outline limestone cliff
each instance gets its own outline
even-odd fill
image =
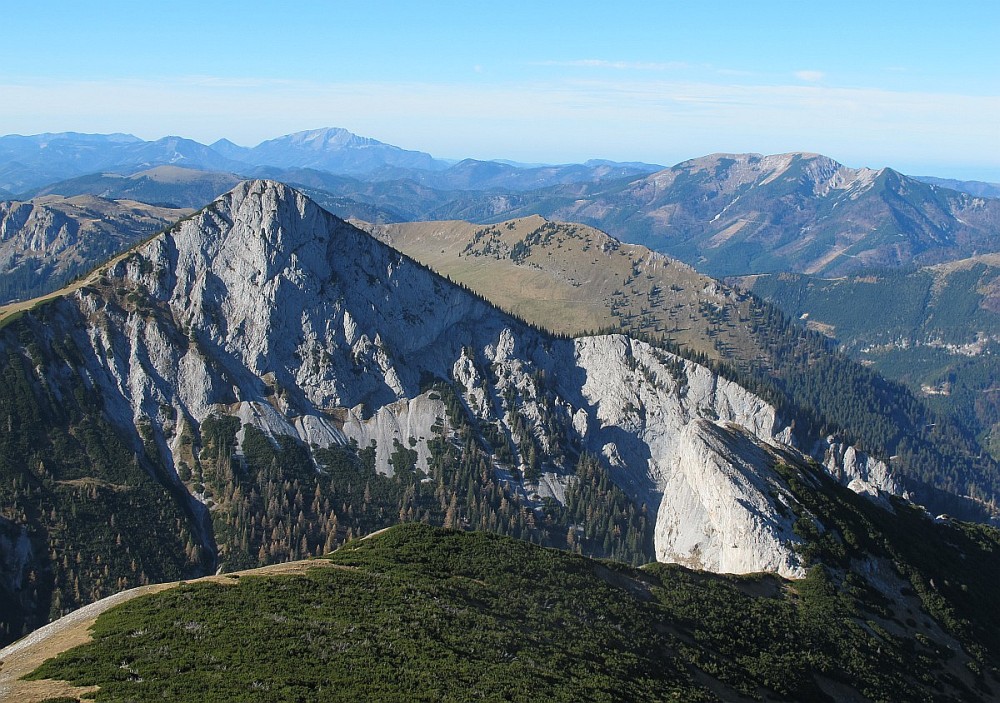
[[[768,403],[693,362],[620,335],[557,340],[508,316],[357,229],[329,215],[298,192],[277,183],[251,180],[122,258],[59,310],[84,354],[82,373],[102,395],[105,413],[134,434],[136,447],[153,447],[175,484],[181,485],[180,467],[195,430],[212,414],[230,414],[272,436],[293,435],[314,449],[356,441],[361,448],[375,442],[378,470],[392,472],[389,457],[395,445],[414,447],[419,465],[426,466],[429,440],[441,432],[444,402],[427,387],[434,379],[454,382],[472,416],[510,440],[512,459],[495,462],[494,470],[517,482],[517,492],[530,500],[560,497],[574,479],[566,457],[586,451],[602,457],[615,482],[655,519],[656,558],[723,572],[774,571],[787,576],[800,576],[790,494],[773,466],[790,456],[805,460],[791,445],[792,431]],[[858,477],[856,453],[831,441],[818,443],[817,459],[831,452],[831,469],[847,483]],[[522,446],[540,453],[540,479],[522,478],[531,461]],[[893,487],[889,478],[867,468],[861,474],[868,486]],[[212,504],[188,482],[183,487],[210,509]]]

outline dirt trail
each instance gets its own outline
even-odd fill
[[[76,687],[64,681],[47,680],[37,681],[20,681],[21,677],[35,670],[45,661],[64,651],[91,641],[90,629],[99,615],[113,607],[137,597],[170,589],[183,583],[210,582],[233,584],[237,582],[236,577],[248,575],[285,574],[301,573],[311,568],[326,567],[347,568],[322,559],[277,564],[256,569],[177,582],[143,586],[118,593],[77,610],[35,631],[18,641],[0,650],[0,702],[37,703],[46,699],[59,696],[78,697],[97,690],[97,687]]]
[[[87,285],[92,284],[115,265],[134,251],[134,249],[130,249],[96,269],[88,275],[73,282],[61,289],[32,299],[11,303],[0,307],[0,323],[15,314],[28,310],[45,301],[50,300],[70,294]]]

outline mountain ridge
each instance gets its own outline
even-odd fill
[[[90,271],[96,262],[114,255],[142,238],[157,232],[192,210],[148,206],[132,200],[121,199],[113,201],[88,195],[65,197],[47,195],[24,201],[0,201],[0,303],[17,298],[30,298],[62,286],[73,277]]]
[[[347,544],[323,558],[269,570],[213,577],[126,602],[99,616],[93,626],[94,639],[72,649],[27,641],[1,650],[0,685],[29,702],[58,695],[147,698],[166,689],[178,700],[230,700],[250,688],[279,698],[303,700],[408,699],[429,693],[442,700],[466,698],[470,693],[507,700],[749,700],[990,700],[999,681],[994,612],[978,625],[966,618],[990,604],[990,580],[998,570],[994,559],[982,560],[998,540],[997,531],[931,521],[913,512],[884,513],[801,466],[796,489],[824,527],[826,538],[805,529],[813,565],[806,578],[792,583],[763,573],[735,579],[657,563],[640,569],[580,557],[495,535],[442,530],[411,522]],[[927,554],[943,557],[958,567],[945,575]],[[238,655],[254,640],[259,658]],[[242,617],[247,602],[254,603],[257,618]],[[60,654],[34,671],[44,654]]]
[[[967,255],[977,249],[989,251],[1000,224],[1000,203],[917,182],[891,169],[850,169],[827,157],[798,153],[767,156],[722,154],[692,160],[639,179],[607,185],[553,187],[537,192],[526,202],[514,202],[494,219],[506,219],[530,212],[556,220],[581,222],[604,229],[618,238],[666,253],[716,277],[780,271],[805,271],[832,275],[868,267],[897,267],[917,263],[934,263]]]
[[[290,181],[331,192],[330,204],[353,216],[372,206],[386,211],[381,221],[461,219],[489,223],[535,214],[562,221],[576,221],[606,230],[620,239],[666,253],[716,277],[788,271],[835,276],[860,270],[934,264],[994,250],[1000,223],[1000,200],[959,192],[902,175],[890,168],[849,168],[828,157],[804,151],[770,155],[721,153],[692,159],[665,169],[646,164],[616,164],[594,159],[584,164],[520,167],[497,161],[468,159],[452,163],[352,134],[341,128],[326,128],[277,137],[250,148],[219,139],[218,150],[173,136],[153,142],[122,141],[95,134],[77,144],[71,134],[55,135],[42,151],[32,139],[0,137],[0,186],[12,191],[26,191],[54,181],[52,168],[72,155],[71,177],[102,170],[140,171],[159,164],[185,165]]]
[[[368,137],[361,137],[342,128],[325,128],[298,132],[264,141],[252,148],[233,148],[230,143],[225,145],[226,150],[241,161],[254,165],[315,168],[351,175],[366,173],[383,166],[396,166],[414,169],[435,170],[445,168],[447,164],[423,152],[405,150]]]
[[[0,186],[23,195],[61,181],[111,170],[125,176],[160,165],[178,165],[201,169],[241,173],[245,177],[274,177],[288,181],[286,176],[270,174],[266,170],[314,170],[377,182],[407,180],[444,191],[513,189],[522,190],[578,180],[597,182],[615,177],[648,173],[661,167],[633,162],[621,164],[605,160],[591,160],[583,164],[520,166],[505,162],[468,159],[458,163],[435,158],[423,152],[405,149],[335,127],[299,132],[263,141],[255,147],[243,147],[223,138],[208,146],[189,139],[171,136],[148,142],[129,135],[86,135],[67,133],[22,137],[18,135],[0,136]]]
[[[108,591],[143,582],[141,571],[165,578],[259,565],[315,554],[356,534],[410,518],[483,527],[591,553],[637,561],[667,558],[718,571],[772,569],[791,576],[803,573],[792,522],[783,508],[791,495],[777,465],[789,454],[807,459],[791,446],[791,429],[771,405],[709,369],[621,335],[559,339],[527,326],[326,212],[286,185],[248,180],[203,210],[98,270],[73,293],[6,319],[0,332],[6,384],[0,387],[0,418],[10,419],[0,469],[11,535],[24,534],[33,556],[0,581],[18,611],[4,625],[13,631]],[[815,450],[841,480],[871,492],[898,490],[873,458],[847,454],[817,436]],[[124,548],[103,557],[116,567],[105,576],[97,560],[60,566],[60,555],[81,533],[81,499],[93,520]],[[159,532],[122,533],[114,526],[136,519],[126,506],[114,507],[117,484],[154,493],[159,506],[149,517]],[[129,460],[95,461],[102,443]],[[290,524],[285,505],[301,505],[299,519]],[[25,592],[30,573],[44,586]],[[64,457],[50,447],[78,447]],[[67,535],[57,544],[43,537],[49,533]]]

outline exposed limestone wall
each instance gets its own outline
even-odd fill
[[[427,441],[445,412],[443,401],[421,390],[425,379],[452,379],[461,384],[468,409],[482,422],[498,422],[505,433],[522,424],[546,454],[558,443],[551,427],[570,437],[577,447],[604,457],[615,481],[654,515],[657,558],[726,572],[774,571],[787,576],[800,576],[787,489],[773,468],[781,451],[790,451],[791,430],[765,401],[701,366],[618,334],[558,341],[522,325],[324,211],[297,192],[277,183],[245,182],[205,210],[143,246],[109,272],[147,299],[132,307],[84,289],[75,294],[76,307],[86,321],[76,332],[82,347],[91,351],[85,373],[103,390],[106,412],[122,426],[145,426],[168,465],[179,460],[182,425],[198,426],[212,412],[231,413],[271,434],[293,434],[311,445],[376,442],[378,469],[387,473],[395,441],[418,452],[417,467],[427,467]],[[831,440],[816,449],[834,475],[857,489],[896,487],[884,467]],[[538,485],[517,485],[517,492],[562,498],[573,467],[549,462]],[[512,480],[514,466],[496,468]]]

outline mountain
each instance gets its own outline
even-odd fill
[[[297,187],[312,200],[329,212],[341,219],[364,222],[381,223],[397,222],[403,220],[404,216],[394,209],[381,207],[358,201],[348,197],[337,196],[323,190],[318,190],[299,185]]]
[[[997,457],[1000,447],[1000,397],[996,393],[997,356],[1000,351],[1000,255],[990,254],[905,272],[884,272],[830,279],[790,274],[748,277],[738,283],[775,304],[789,315],[836,340],[842,350],[891,378],[902,381],[932,404],[960,418],[980,436],[981,443]]]
[[[819,497],[800,518],[813,565],[805,579],[790,581],[764,574],[729,578],[662,564],[639,569],[585,558],[486,533],[465,533],[410,523],[346,545],[325,558],[130,593],[49,626],[30,639],[1,651],[0,688],[24,702],[98,697],[110,700],[230,701],[245,698],[248,690],[261,700],[328,701],[332,700],[683,701],[991,701],[1000,689],[998,617],[994,603],[1000,536],[996,530],[932,520],[900,504],[895,515],[875,507],[803,467],[795,484],[802,495]]]
[[[360,175],[385,167],[396,167],[408,169],[437,170],[445,168],[448,164],[422,152],[407,150],[380,142],[371,138],[361,137],[341,128],[326,128],[294,133],[265,141],[252,148],[240,148],[227,141],[217,142],[212,147],[218,146],[229,157],[249,164],[291,168],[308,168],[349,175]]]
[[[869,268],[892,268],[937,263],[995,250],[1000,224],[1000,201],[979,198],[916,181],[890,169],[852,169],[817,154],[792,153],[769,156],[753,154],[718,154],[688,161],[643,178],[609,183],[560,186],[522,194],[490,222],[530,214],[589,224],[620,238],[671,255],[714,277],[788,271],[833,275]]]
[[[190,214],[190,210],[156,207],[129,200],[111,200],[85,195],[67,198],[49,195],[22,201],[0,201],[0,303],[21,298],[31,298],[59,288],[76,276],[88,272],[98,263],[161,230],[181,217]]]
[[[250,150],[249,148],[240,146],[224,137],[209,145],[210,148],[226,158],[236,161],[241,161],[245,159],[246,155]]]
[[[603,329],[667,339],[683,348],[715,360],[748,360],[768,353],[744,322],[755,316],[754,301],[683,264],[639,245],[623,243],[601,231],[585,225],[549,221],[536,215],[486,226],[463,221],[402,222],[380,225],[358,224],[372,235],[531,323],[560,334],[578,335]]]
[[[0,186],[12,192],[21,192],[73,177],[105,171],[130,172],[164,164],[181,165],[212,170],[232,170],[240,166],[207,147],[194,141],[177,137],[166,137],[150,143],[129,135],[94,135],[71,133],[58,133],[29,136],[11,135],[0,137]]]
[[[580,182],[592,183],[644,175],[661,168],[655,165],[594,160],[583,164],[529,167],[494,161],[465,160],[454,164],[417,151],[406,150],[335,127],[296,133],[265,141],[253,148],[239,146],[224,138],[208,146],[176,136],[148,142],[129,135],[90,135],[71,133],[0,137],[0,186],[25,198],[47,191],[54,182],[60,189],[85,189],[87,193],[106,185],[101,180],[116,175],[129,176],[166,165],[293,182],[317,187],[294,177],[298,172],[315,181],[315,174],[332,179],[334,196],[360,200],[363,204],[392,209],[386,201],[401,187],[421,190],[423,196],[404,209],[408,219],[420,218],[442,205],[457,200],[470,200],[468,192],[529,190],[561,184]],[[351,189],[375,191],[368,199],[357,198]],[[354,179],[388,185],[371,186]]]
[[[912,178],[921,182],[957,191],[979,197],[1000,198],[1000,184],[980,181],[967,181],[927,176],[913,176]]]
[[[405,150],[337,128],[326,128],[287,135],[266,141],[253,148],[240,147],[227,140],[216,141],[211,147],[225,157],[261,167],[308,170],[351,177],[374,183],[409,181],[422,187],[442,191],[526,191],[563,184],[584,182],[597,183],[603,181],[644,175],[663,168],[655,165],[594,160],[581,164],[535,166],[517,165],[503,162],[466,159],[453,164],[420,152]],[[292,173],[257,170],[252,175],[299,183]]]
[[[318,201],[322,200],[331,212],[345,218],[355,216],[341,213],[337,203],[348,203],[347,212],[364,208],[371,210],[372,217],[356,217],[369,222],[390,222],[420,219],[428,212],[460,195],[452,192],[439,192],[410,181],[398,181],[370,183],[351,176],[339,175],[313,169],[265,167],[257,167],[250,172],[253,177],[265,180],[276,180],[310,192]]]
[[[962,405],[944,406],[914,397],[921,389],[908,390],[834,351],[826,337],[798,328],[774,306],[700,274],[681,263],[637,245],[626,244],[586,225],[552,222],[534,216],[486,226],[457,221],[363,225],[378,238],[534,324],[563,334],[580,335],[607,329],[658,341],[706,363],[723,375],[769,400],[807,436],[838,432],[891,464],[913,498],[937,510],[976,519],[978,510],[956,505],[930,487],[945,488],[953,494],[974,495],[989,504],[1000,489],[1000,473],[995,461],[985,456],[976,436],[985,440],[981,422]],[[860,316],[875,303],[856,305],[843,299],[844,314]],[[889,284],[878,295],[905,299],[906,291],[893,292]],[[955,328],[964,330],[965,320],[955,317]],[[879,320],[873,329],[887,329],[888,322]],[[979,396],[976,408],[991,407]],[[973,375],[984,382],[988,374]]]
[[[109,152],[140,141],[137,137],[122,134],[98,135],[67,132],[63,133],[48,133],[28,136],[8,135],[0,137],[0,186],[11,192],[16,192],[74,175],[97,171],[104,167]]]
[[[117,161],[109,166],[130,170],[148,168],[160,165],[176,165],[207,170],[237,170],[242,165],[223,157],[208,147],[193,140],[175,136],[168,136],[155,141],[129,145],[122,153],[116,156]]]
[[[64,196],[89,195],[118,200],[124,199],[179,208],[199,209],[236,185],[243,178],[229,173],[216,172],[184,167],[164,165],[130,174],[126,176],[114,173],[91,174],[52,184],[30,191],[25,195],[32,197],[56,194]]]
[[[367,175],[365,179],[377,182],[387,180],[410,180],[438,190],[519,192],[535,190],[563,184],[592,183],[641,176],[663,169],[662,167],[644,164],[621,164],[603,161],[589,161],[584,164],[572,164],[526,167],[507,164],[502,162],[466,159],[440,170],[420,170],[385,167]]]
[[[1,625],[9,640],[87,602],[134,585],[264,565],[326,552],[346,539],[406,520],[476,527],[638,564],[657,558],[726,572],[772,571],[794,577],[805,573],[783,463],[819,461],[839,480],[876,498],[902,489],[885,464],[832,436],[811,436],[758,396],[696,363],[622,334],[559,339],[521,322],[328,213],[294,190],[273,182],[248,180],[197,213],[111,262],[52,299],[0,310],[0,503]]]

